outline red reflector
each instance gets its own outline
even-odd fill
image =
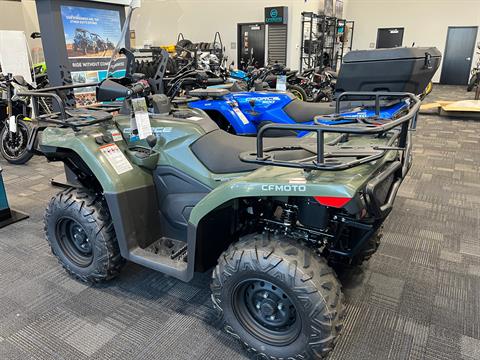
[[[346,197],[339,197],[319,196],[314,196],[315,200],[322,205],[331,207],[340,208],[346,205],[352,198]]]

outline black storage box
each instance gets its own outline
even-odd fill
[[[417,95],[423,92],[433,77],[441,62],[441,53],[436,47],[415,47],[413,48],[399,48],[352,51],[346,54],[343,59],[343,63],[340,69],[339,76],[336,85],[336,94],[347,91],[376,91],[409,92]]]

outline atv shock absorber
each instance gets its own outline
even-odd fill
[[[296,224],[297,220],[298,210],[297,206],[286,203],[285,203],[283,208],[282,211],[281,219],[286,229],[290,228],[291,226]]]

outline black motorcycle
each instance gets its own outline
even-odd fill
[[[0,111],[2,120],[0,124],[1,129],[0,134],[0,153],[7,161],[13,164],[25,164],[33,155],[27,151],[27,146],[29,137],[32,131],[32,127],[29,116],[28,102],[28,98],[19,97],[14,94],[18,91],[27,90],[30,88],[22,76],[5,75],[0,74],[0,88],[3,95],[0,104]]]

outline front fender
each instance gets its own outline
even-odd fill
[[[74,152],[82,159],[95,176],[101,185],[104,192],[109,193],[120,193],[148,186],[153,186],[153,181],[152,177],[148,172],[131,162],[132,169],[122,174],[118,174],[100,150],[100,146],[95,141],[95,135],[100,135],[106,132],[104,129],[99,127],[92,127],[77,133],[70,129],[64,128],[48,127],[43,131],[39,147],[42,152],[48,157],[55,157],[57,153],[65,152],[65,150]],[[123,140],[115,143],[124,153],[126,149],[126,144]],[[112,130],[117,128],[112,125]]]

